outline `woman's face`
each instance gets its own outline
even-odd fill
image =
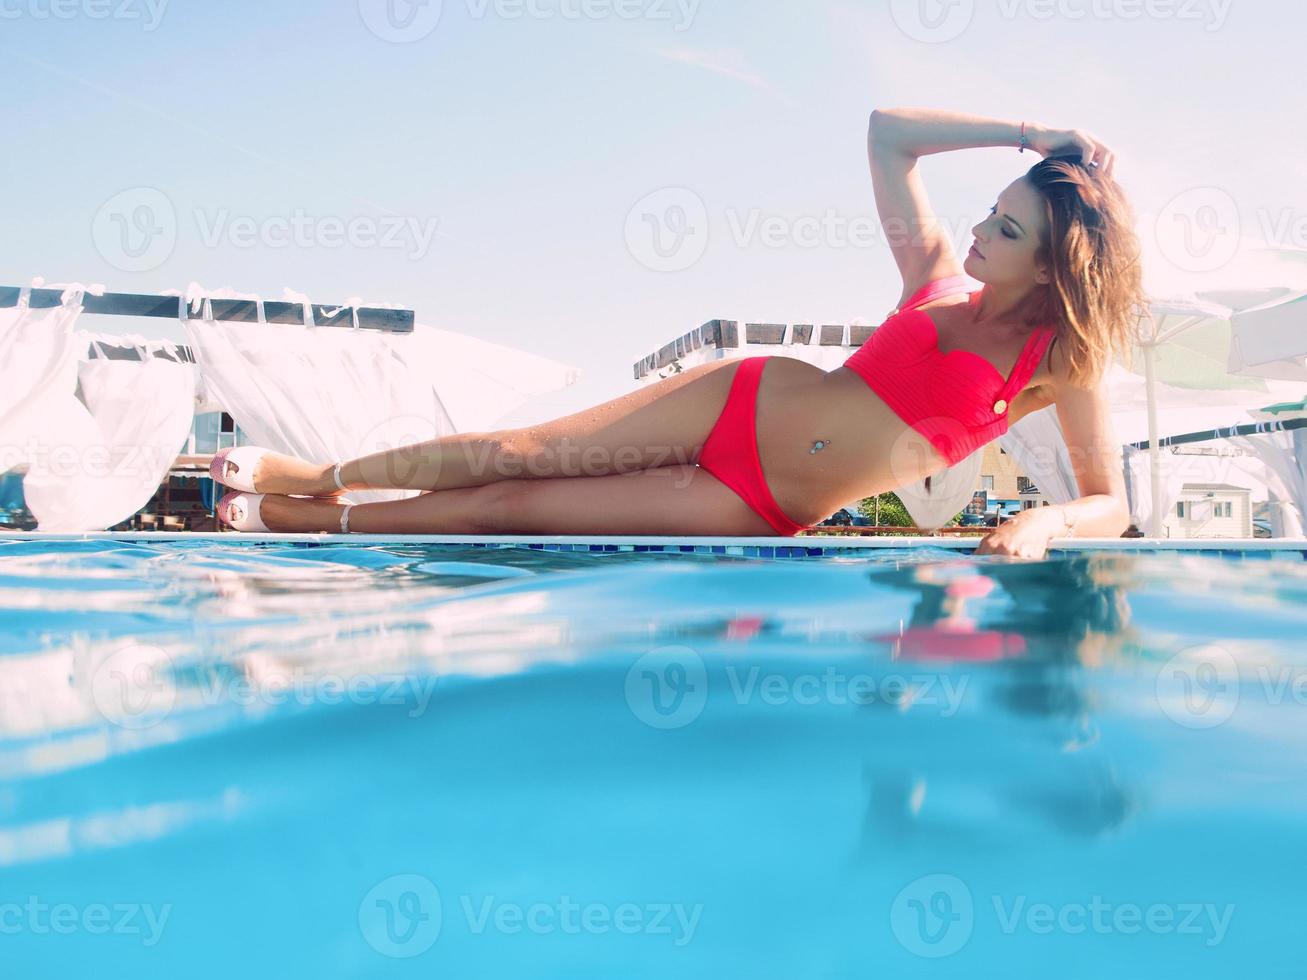
[[[1035,254],[1047,231],[1047,223],[1040,195],[1022,176],[1006,187],[999,195],[995,205],[981,222],[971,228],[976,240],[963,261],[964,272],[978,281],[997,287],[1007,287],[1023,291],[1049,281],[1047,268],[1036,263]]]

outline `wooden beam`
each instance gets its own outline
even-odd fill
[[[83,296],[82,305],[86,314],[135,316],[153,318],[179,319],[179,297],[148,294],[107,293],[97,296],[88,293]],[[414,311],[359,307],[358,314],[360,328],[396,333],[413,333],[415,318]],[[257,305],[254,301],[212,298],[210,302],[215,321],[257,323]],[[269,323],[303,324],[303,304],[281,301],[264,301],[265,320]],[[315,323],[320,326],[352,326],[351,308],[311,303]],[[62,305],[61,289],[32,288],[28,305],[34,309],[47,309]],[[18,302],[22,287],[0,287],[0,308],[15,307]]]
[[[637,381],[694,351],[706,346],[720,350],[740,347],[740,323],[732,320],[713,319],[694,330],[677,338],[633,364],[633,375]],[[812,324],[794,324],[790,330],[789,345],[807,345],[812,342],[815,330],[818,346],[841,346],[844,342],[845,326],[838,324],[825,324],[818,327]],[[745,323],[743,327],[745,344],[781,345],[785,342],[786,323]],[[849,327],[849,347],[857,348],[867,341],[875,327],[858,325]]]

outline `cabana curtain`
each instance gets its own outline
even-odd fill
[[[66,290],[61,307],[29,310],[23,297],[15,308],[0,310],[0,362],[3,374],[0,401],[0,430],[4,455],[0,470],[24,468],[23,491],[26,505],[36,518],[39,530],[71,532],[104,529],[125,520],[145,505],[167,475],[190,430],[194,410],[195,382],[192,366],[155,358],[146,350],[139,361],[86,359],[89,336],[73,328],[82,311],[81,288]]]

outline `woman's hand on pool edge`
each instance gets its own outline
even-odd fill
[[[1049,512],[1052,508],[1032,508],[1021,512],[1001,524],[982,538],[974,554],[997,554],[1025,558],[1039,559],[1045,556],[1049,541],[1064,529],[1065,525],[1060,516],[1050,517]]]

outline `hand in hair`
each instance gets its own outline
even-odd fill
[[[1115,165],[1115,154],[1097,137],[1083,129],[1061,130],[1034,124],[1027,124],[1027,144],[1044,158],[1052,156],[1069,156],[1080,155],[1083,165],[1095,164],[1104,176],[1112,176]]]

